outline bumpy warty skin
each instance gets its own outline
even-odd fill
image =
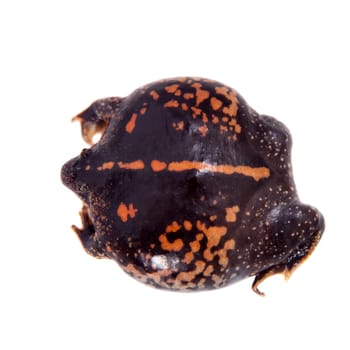
[[[130,275],[147,284],[164,289],[193,291],[219,288],[254,275],[253,289],[261,295],[257,285],[266,278],[276,273],[284,273],[287,278],[311,253],[319,241],[324,230],[324,218],[316,208],[300,203],[293,180],[291,162],[291,137],[287,128],[274,118],[256,113],[236,91],[216,81],[197,78],[175,78],[155,82],[140,88],[125,98],[116,97],[98,100],[74,119],[81,123],[83,138],[92,145],[63,166],[61,175],[63,183],[80,197],[83,203],[81,214],[82,228],[73,227],[87,252],[94,256],[113,259]],[[102,133],[101,139],[93,145],[93,136],[98,132]]]

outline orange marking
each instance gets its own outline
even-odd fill
[[[200,249],[200,243],[196,240],[197,241],[190,242],[190,246],[193,253],[195,253],[199,251]]]
[[[231,119],[231,120],[228,124],[231,126],[235,126],[237,124],[237,120],[235,119]]]
[[[196,267],[195,270],[190,271],[186,272],[180,272],[176,278],[176,280],[183,282],[189,282],[193,280],[196,276],[203,272],[206,266],[205,262],[203,261],[196,261],[195,264]]]
[[[205,137],[208,131],[208,127],[204,124],[204,125],[198,128],[199,131],[203,137]]]
[[[190,231],[192,228],[192,223],[190,221],[186,220],[185,220],[183,224],[185,229],[188,231]]]
[[[175,96],[181,96],[182,93],[180,89],[175,92]]]
[[[135,113],[133,113],[129,121],[126,125],[125,129],[128,133],[132,133],[132,132],[134,129],[136,125],[137,114]]]
[[[172,84],[174,85],[170,85],[166,87],[165,86],[165,90],[169,93],[175,93],[179,86],[179,84]]]
[[[164,104],[164,107],[171,108],[175,108],[179,107],[179,102],[176,100],[170,100]]]
[[[203,112],[202,115],[202,120],[204,123],[208,123],[208,121],[209,121],[207,116],[205,112]]]
[[[160,235],[159,238],[160,243],[161,241],[161,246],[163,250],[171,251],[175,251],[177,252],[181,251],[184,245],[184,243],[182,239],[176,239],[173,243],[169,242],[168,238],[167,237],[167,233],[174,233],[180,230],[182,226],[180,225],[175,221],[174,220],[171,224],[166,227],[165,233]]]
[[[113,168],[115,163],[112,161],[108,162],[106,162],[101,165],[103,166],[99,166],[97,169],[99,171],[105,170],[107,169],[109,170]]]
[[[130,218],[134,218],[135,217],[138,210],[134,208],[132,203],[127,207],[125,203],[121,202],[117,210],[117,214],[123,222],[126,222],[128,220],[128,216],[130,216]]]
[[[198,230],[202,231],[204,233],[207,238],[207,248],[203,253],[204,258],[208,261],[212,261],[215,255],[211,251],[212,248],[218,246],[222,237],[227,234],[227,227],[223,226],[213,226],[206,228],[205,224],[204,224],[199,221],[197,221],[196,225]]]
[[[241,134],[241,126],[238,124],[236,124],[235,127],[235,132],[239,134],[240,132]]]
[[[194,98],[194,94],[192,93],[186,93],[185,92],[184,97],[186,100]]]
[[[231,208],[226,208],[226,213],[225,220],[228,222],[235,222],[237,218],[237,215],[236,215],[240,210],[239,206],[236,205]]]
[[[208,171],[206,172],[222,173],[227,175],[231,175],[235,173],[251,177],[256,181],[258,181],[264,178],[268,178],[270,176],[270,172],[269,168],[265,167],[238,166],[226,165],[213,165],[203,162],[182,161],[180,162],[173,162],[169,163],[168,168],[169,171],[178,171],[176,172],[191,170],[197,170],[203,172]]]
[[[187,104],[186,103],[182,103],[181,106],[184,111],[187,111],[189,108]]]
[[[159,240],[161,243],[161,247],[163,250],[170,251],[174,251],[178,252],[181,251],[184,245],[183,241],[181,239],[177,239],[172,243],[168,241],[166,234],[162,234],[159,236]]]
[[[192,251],[190,252],[188,252],[184,255],[186,256],[182,259],[182,263],[183,262],[187,264],[191,263],[193,261],[194,257],[194,255]]]
[[[214,270],[214,269],[213,265],[208,265],[204,272],[203,271],[203,275],[207,277],[211,275]]]
[[[226,241],[224,245],[224,248],[218,251],[217,254],[219,257],[219,264],[224,267],[228,266],[229,260],[227,256],[228,250],[233,250],[235,246],[235,242],[232,238],[231,240]]]
[[[168,165],[164,162],[162,162],[158,160],[152,160],[151,163],[151,167],[154,172],[158,172],[164,170],[167,166]]]
[[[87,165],[85,168],[86,171],[89,171],[91,169],[91,165]]]
[[[175,123],[175,122],[172,124],[174,128],[178,131],[180,131],[184,130],[184,121],[179,121],[181,122]]]
[[[191,107],[191,109],[194,113],[195,116],[197,116],[201,114],[202,110],[198,108],[194,107]]]
[[[140,109],[140,114],[143,115],[146,113],[147,109],[147,107],[144,107]]]
[[[223,110],[224,113],[227,114],[232,117],[236,116],[238,109],[238,100],[236,95],[235,92],[226,87],[216,87],[215,89],[216,93],[217,93],[226,97],[230,102],[230,103],[229,107],[224,107]]]
[[[153,89],[150,93],[150,95],[156,102],[159,98],[159,94],[154,90]]]
[[[137,161],[126,163],[122,162],[118,162],[118,166],[123,169],[136,170],[140,170],[145,168],[144,164],[142,160],[135,160]]]
[[[166,227],[166,231],[167,233],[174,232],[172,233],[179,231],[181,229],[181,225],[180,225],[175,221],[174,220],[171,224]]]
[[[212,215],[209,217],[210,221],[214,222],[212,221],[214,221],[218,218],[217,217],[216,215]]]
[[[190,86],[194,87],[196,90],[196,106],[199,106],[199,104],[208,98],[209,98],[209,94],[210,95],[208,91],[204,90],[201,89],[202,85],[199,83],[195,83]]]
[[[217,116],[213,115],[212,116],[212,123],[214,124],[218,124],[219,122],[219,118]]]
[[[220,109],[223,104],[222,101],[221,101],[215,97],[212,97],[210,100],[211,106],[214,111],[218,110],[219,109]]]
[[[145,283],[150,279],[154,281],[157,284],[166,288],[169,288],[169,285],[161,280],[162,277],[167,277],[172,274],[172,273],[171,269],[157,270],[159,271],[153,272],[140,272],[133,264],[129,263],[129,264],[125,266],[121,265],[121,266],[124,270],[125,271],[133,276],[139,280]]]

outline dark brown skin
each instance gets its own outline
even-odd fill
[[[261,281],[275,273],[282,273],[287,277],[310,255],[324,232],[324,218],[317,209],[299,202],[293,179],[290,160],[291,138],[288,129],[274,118],[257,114],[235,91],[218,82],[194,78],[177,78],[155,82],[137,90],[126,98],[111,98],[99,100],[73,119],[81,121],[83,137],[90,145],[96,132],[102,132],[101,139],[62,167],[62,182],[84,201],[81,213],[83,228],[73,227],[87,252],[94,256],[116,260],[125,271],[142,282],[161,288],[190,291],[218,288],[254,275],[253,290],[262,295],[258,288]]]

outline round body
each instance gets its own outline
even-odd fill
[[[259,293],[257,286],[265,278],[276,273],[283,273],[287,276],[309,255],[319,240],[324,230],[323,216],[315,209],[299,202],[293,180],[290,160],[291,138],[285,126],[273,118],[260,115],[250,108],[241,96],[229,87],[211,80],[194,78],[178,78],[159,81],[140,88],[124,99],[117,97],[98,100],[74,119],[81,121],[83,138],[90,143],[95,132],[102,132],[101,139],[62,167],[62,181],[83,200],[82,229],[74,228],[87,251],[94,256],[114,259],[128,273],[139,280],[153,286],[173,290],[198,290],[218,288],[250,276],[256,276],[252,288]]]

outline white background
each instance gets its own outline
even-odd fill
[[[350,14],[347,1],[151,1],[0,1],[0,58],[1,166],[0,349],[296,349],[319,348],[349,349],[349,230],[349,148]],[[70,123],[70,118],[100,97],[127,95],[139,86],[157,79],[182,75],[192,75],[213,78],[237,89],[256,111],[275,116],[289,127],[294,138],[293,157],[294,175],[301,200],[320,208],[326,219],[327,229],[314,254],[297,270],[287,284],[280,275],[273,277],[260,286],[268,294],[264,299],[251,292],[251,278],[218,291],[187,294],[158,291],[132,280],[112,261],[94,259],[86,254],[70,228],[71,223],[79,224],[80,201],[60,183],[60,166],[86,146],[80,138],[79,126]]]

